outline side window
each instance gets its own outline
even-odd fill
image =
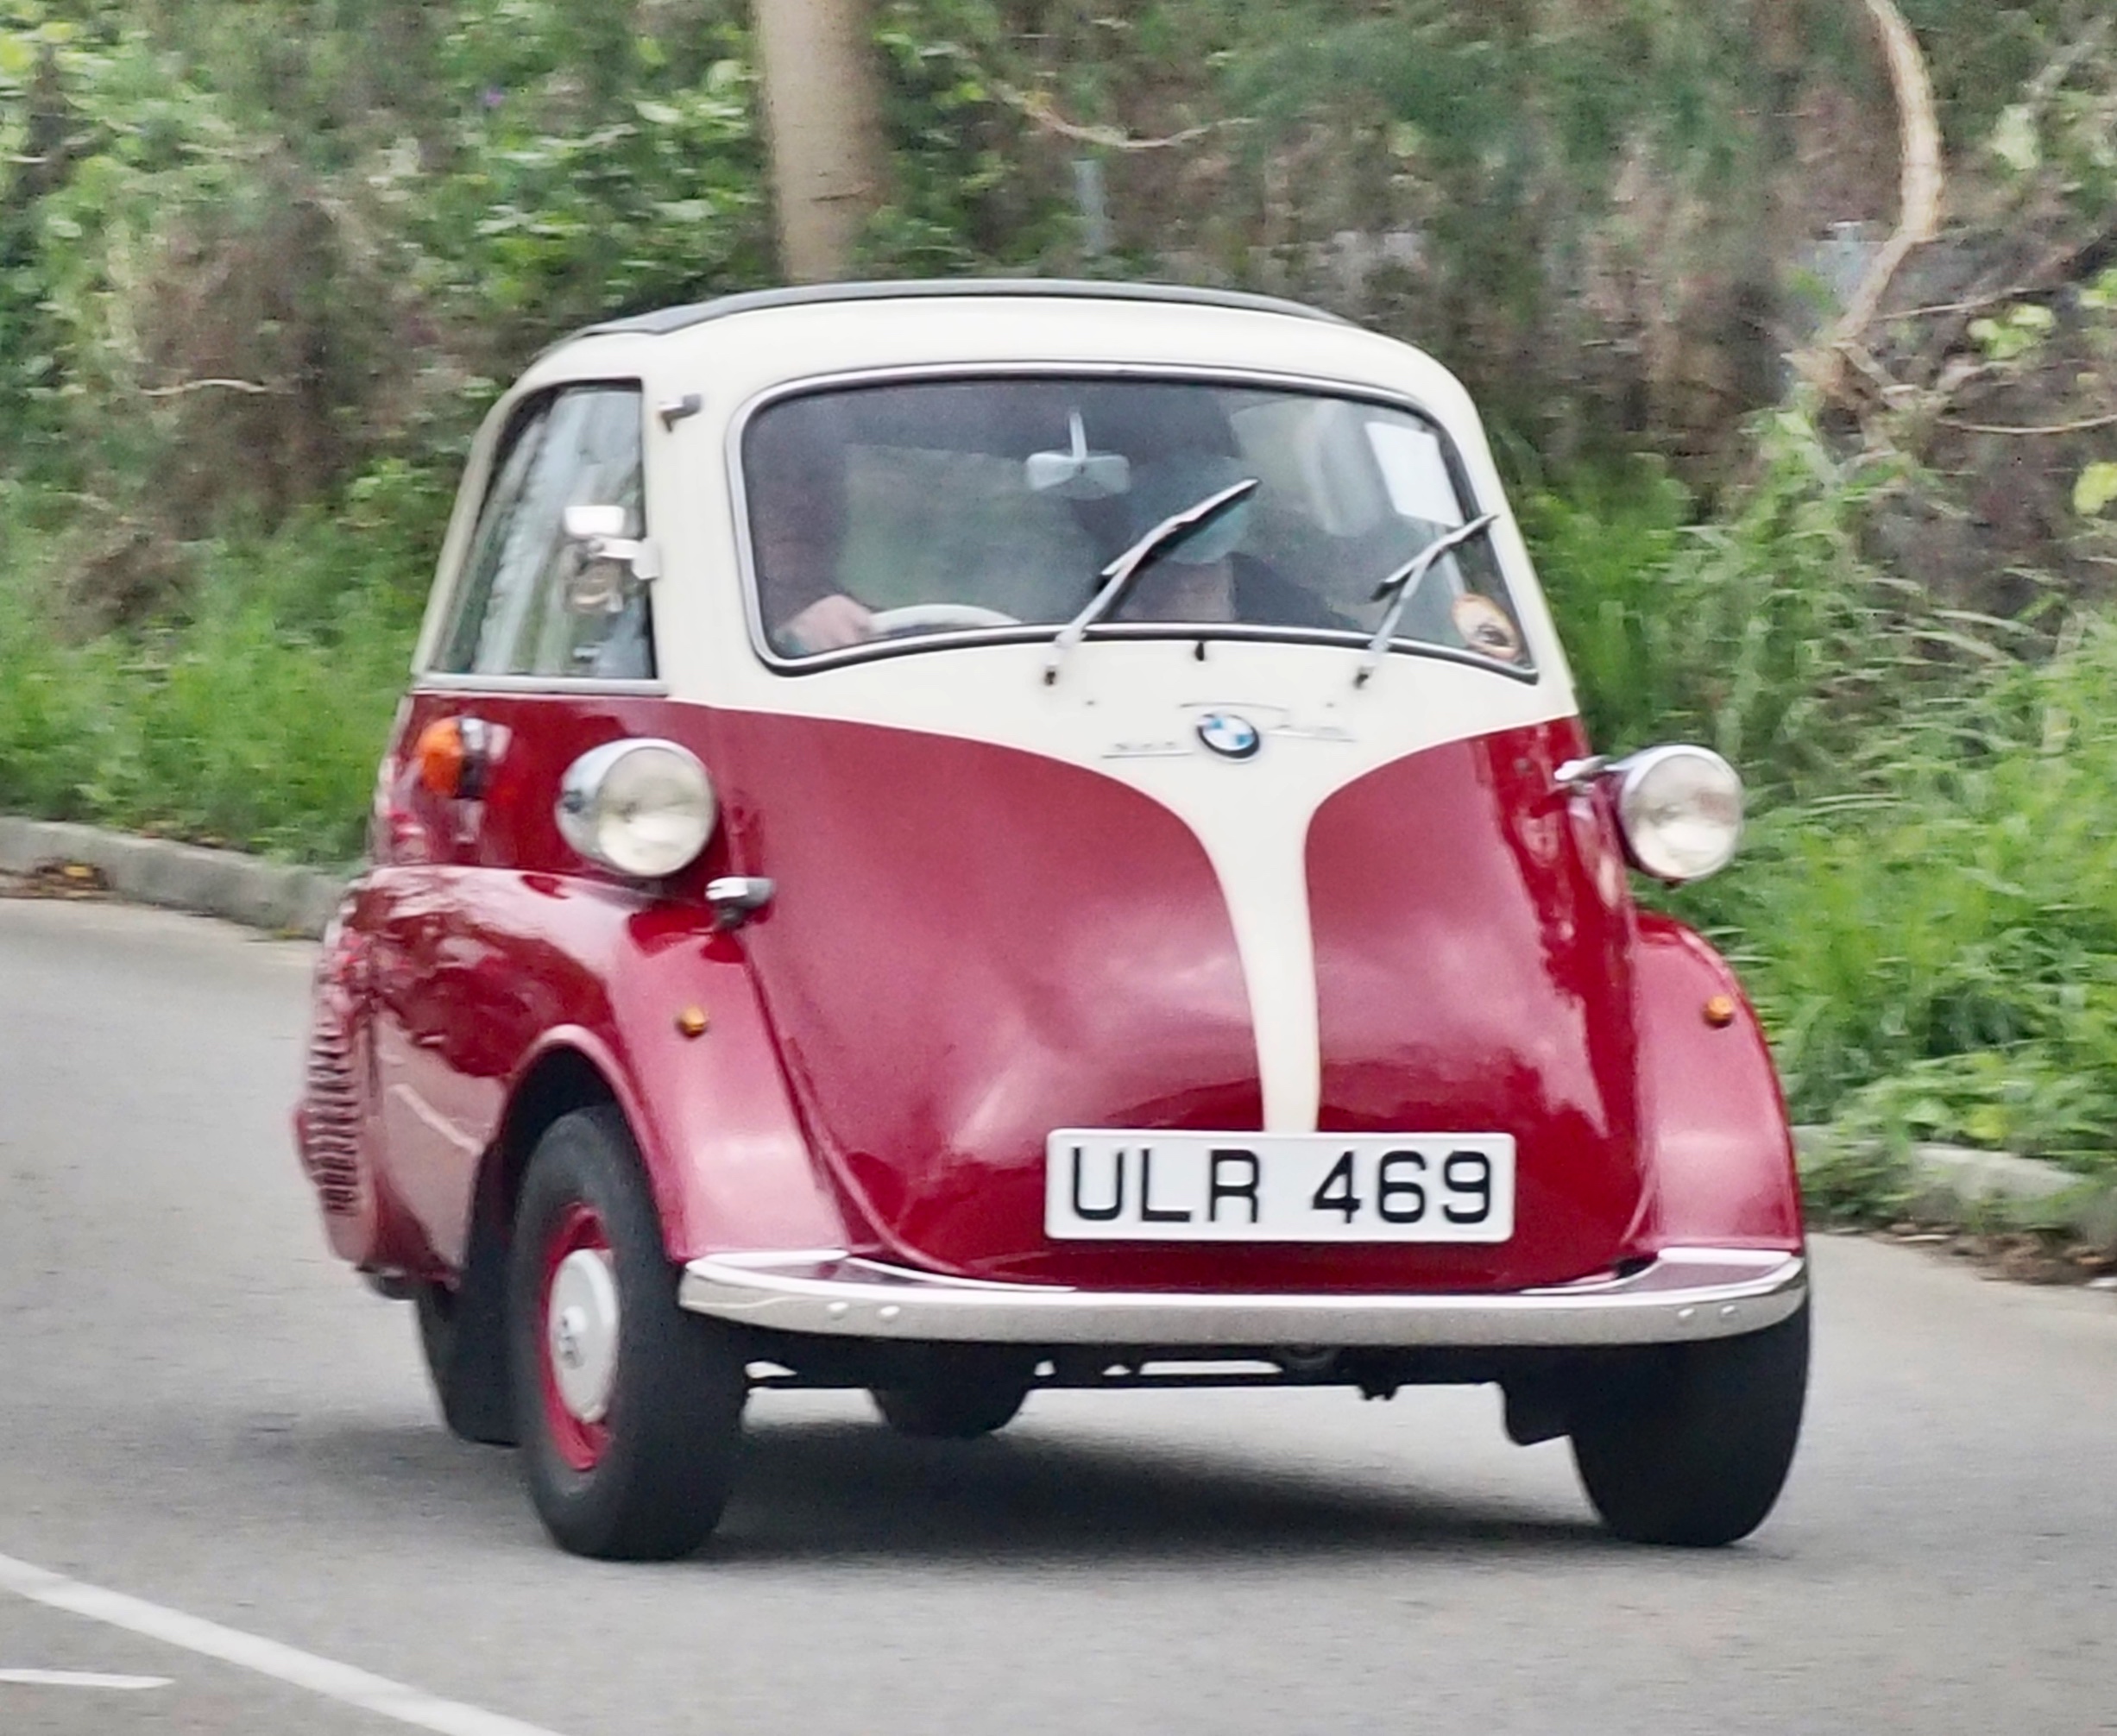
[[[637,387],[602,384],[564,389],[531,406],[515,424],[493,475],[459,584],[454,613],[437,668],[446,673],[615,679],[647,678],[654,674],[649,594],[623,567],[585,561],[583,548],[563,533],[564,512],[575,505],[619,506],[627,511],[627,538],[644,536],[641,394]]]

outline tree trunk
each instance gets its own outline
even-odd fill
[[[765,108],[782,268],[795,281],[820,281],[847,275],[863,226],[885,200],[887,153],[882,129],[879,77],[873,47],[870,0],[755,0],[753,16],[765,92]]]

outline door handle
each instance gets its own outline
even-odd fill
[[[723,930],[739,928],[772,901],[777,890],[773,880],[758,877],[721,877],[710,881],[706,889],[706,899],[715,913],[715,927]]]

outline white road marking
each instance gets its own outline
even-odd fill
[[[555,1736],[553,1733],[498,1714],[434,1696],[416,1689],[263,1638],[79,1582],[0,1554],[0,1587],[33,1601],[159,1641],[309,1690],[331,1700],[443,1736]]]
[[[28,1686],[124,1691],[145,1690],[172,1685],[171,1678],[78,1671],[30,1669],[0,1669],[0,1686]]]

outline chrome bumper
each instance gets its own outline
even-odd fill
[[[1664,1343],[1728,1337],[1763,1329],[1793,1315],[1807,1294],[1805,1259],[1780,1250],[1671,1249],[1630,1275],[1544,1289],[1495,1293],[1322,1294],[1113,1292],[967,1280],[885,1265],[834,1251],[728,1254],[701,1258],[687,1266],[678,1293],[682,1306],[703,1315],[783,1332],[876,1340],[1205,1349],[1279,1346],[1435,1348],[1583,1347]]]

